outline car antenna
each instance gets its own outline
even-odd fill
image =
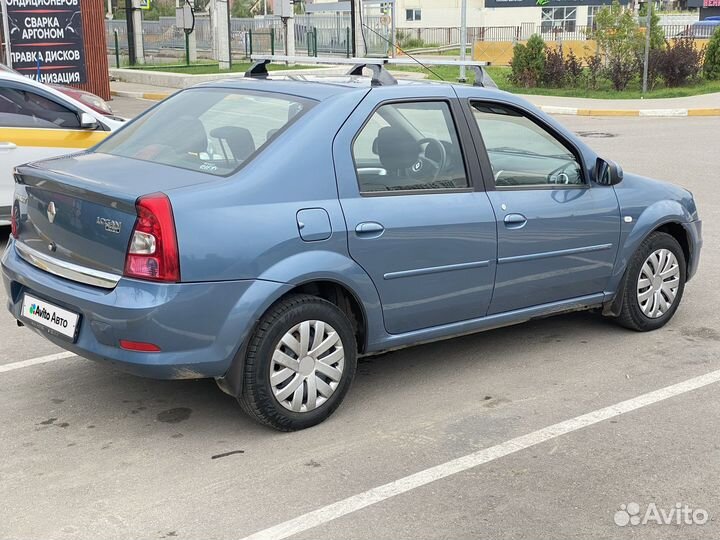
[[[362,22],[362,26],[375,34],[385,41],[391,46],[396,48],[403,54],[410,58],[422,67],[431,73],[435,76],[440,80],[446,82],[445,79],[425,64],[403,49],[398,45],[389,39]]]

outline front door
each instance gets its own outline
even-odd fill
[[[350,255],[370,276],[379,292],[386,330],[394,334],[485,316],[491,297],[495,270],[496,238],[495,218],[487,196],[481,187],[477,162],[469,168],[461,141],[469,139],[468,125],[449,88],[438,85],[437,89],[384,88],[371,91],[339,133],[334,146],[340,199],[346,220]]]
[[[579,154],[561,135],[554,133],[539,120],[516,108],[491,102],[471,102],[472,115],[479,130],[484,148],[479,149],[491,171],[485,176],[493,178],[493,185],[488,187],[488,194],[497,217],[498,243],[497,274],[492,302],[488,314],[494,314],[603,292],[609,280],[617,252],[620,230],[619,205],[613,188],[592,183],[588,179]]]

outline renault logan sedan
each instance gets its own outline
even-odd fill
[[[139,375],[160,378],[214,378],[254,419],[280,430],[297,430],[322,422],[340,405],[355,375],[357,357],[575,310],[596,309],[628,328],[644,332],[664,326],[679,308],[685,285],[698,268],[702,229],[692,194],[677,186],[629,174],[597,154],[555,121],[514,95],[488,88],[421,82],[400,83],[351,76],[322,79],[247,79],[208,83],[174,94],[89,151],[17,167],[12,236],[1,262],[10,312],[24,325],[69,351]]]

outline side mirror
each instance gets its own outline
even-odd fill
[[[609,160],[605,160],[598,158],[596,163],[595,172],[595,182],[602,185],[608,185],[610,186],[618,184],[623,180],[623,171],[621,166],[614,162]]]
[[[98,125],[97,119],[90,114],[85,112],[80,112],[80,128],[85,129],[92,130],[97,129]]]

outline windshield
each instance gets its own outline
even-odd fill
[[[198,88],[181,92],[163,102],[97,146],[96,152],[126,157],[188,169],[219,176],[230,174],[252,159],[256,153],[274,137],[311,106],[312,102],[295,96],[214,88]]]

